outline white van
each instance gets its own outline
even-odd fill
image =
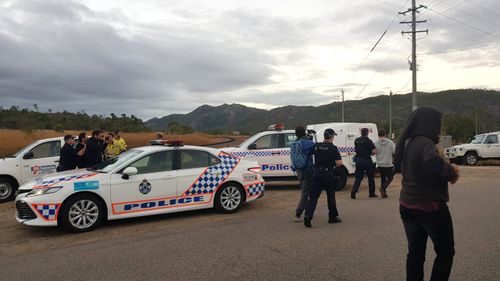
[[[223,150],[241,158],[250,158],[256,160],[261,167],[261,172],[264,178],[269,181],[278,180],[287,180],[296,179],[296,175],[291,169],[290,150],[290,146],[296,139],[294,130],[282,130],[282,126],[276,126],[278,129],[261,132],[249,138],[238,147],[230,147]],[[338,185],[345,186],[348,174],[353,174],[355,170],[355,166],[353,158],[355,154],[354,144],[354,140],[361,135],[361,129],[365,128],[369,129],[369,138],[375,141],[378,139],[378,132],[376,124],[370,123],[325,123],[308,125],[307,130],[311,133],[310,137],[315,141],[322,141],[324,131],[329,128],[333,129],[337,134],[334,140],[334,144],[338,147],[344,163],[344,169],[337,169],[338,176],[342,178]]]

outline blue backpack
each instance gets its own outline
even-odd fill
[[[308,160],[308,156],[304,153],[302,144],[303,143],[299,140],[292,143],[291,144],[291,150],[290,155],[292,167],[293,170],[301,170],[306,168]]]

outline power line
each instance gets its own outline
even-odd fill
[[[491,13],[499,17],[500,17],[500,14],[486,8],[485,8],[480,5],[469,0],[464,0],[467,2],[483,10]]]
[[[420,53],[419,55],[429,55],[440,54],[444,54],[458,52],[466,51],[470,50],[479,49],[487,47],[496,45],[500,45],[500,42],[494,42],[496,43],[491,43],[477,46],[469,47],[465,48],[448,50],[444,51],[440,51],[424,53]]]
[[[467,23],[454,18],[447,15],[442,12],[437,11],[431,8],[428,9],[449,19],[461,24],[475,30],[488,35],[494,35],[494,34],[488,31],[485,31],[481,29]]]
[[[357,73],[361,67],[365,63],[368,58],[378,45],[389,29],[393,24],[398,17],[399,17],[399,12],[392,20],[374,45],[370,50],[369,52],[364,58],[361,62],[356,68],[352,75],[351,76],[345,84],[346,84],[350,83]],[[400,11],[402,11],[409,1],[410,0],[406,0],[402,7],[401,6]]]

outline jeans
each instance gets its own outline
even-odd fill
[[[381,178],[381,187],[384,187],[387,181],[392,177],[393,177],[393,167],[379,167],[380,174]]]
[[[297,177],[299,181],[301,190],[301,196],[298,204],[296,210],[296,216],[301,216],[305,209],[306,209],[308,200],[312,186],[313,171],[311,170],[297,170],[296,173],[297,173]]]
[[[336,203],[335,190],[336,183],[333,171],[315,171],[313,177],[313,184],[309,199],[305,213],[305,217],[312,218],[314,214],[317,204],[319,198],[324,187],[327,195],[327,200],[329,212],[329,218],[333,219],[338,216],[338,211],[336,207]]]
[[[355,180],[353,185],[352,190],[353,193],[357,193],[359,190],[360,185],[365,173],[367,173],[366,174],[368,178],[369,188],[369,192],[370,196],[375,194],[374,166],[370,158],[370,160],[369,160],[357,158],[356,163]]]
[[[424,265],[427,239],[430,237],[434,245],[434,249],[437,255],[434,262],[430,281],[444,281],[448,280],[452,268],[454,253],[455,255],[453,229],[451,216],[448,208],[445,202],[442,202],[438,211],[432,212],[426,212],[410,209],[400,206],[400,213],[404,226],[408,242],[408,252],[406,266],[407,281],[422,281],[424,277]]]

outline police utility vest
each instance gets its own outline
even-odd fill
[[[315,149],[314,155],[315,159],[315,165],[314,163],[315,168],[332,168],[332,170],[335,166],[335,160],[339,160],[337,155],[339,154],[338,151],[337,147],[331,143],[317,143]]]

